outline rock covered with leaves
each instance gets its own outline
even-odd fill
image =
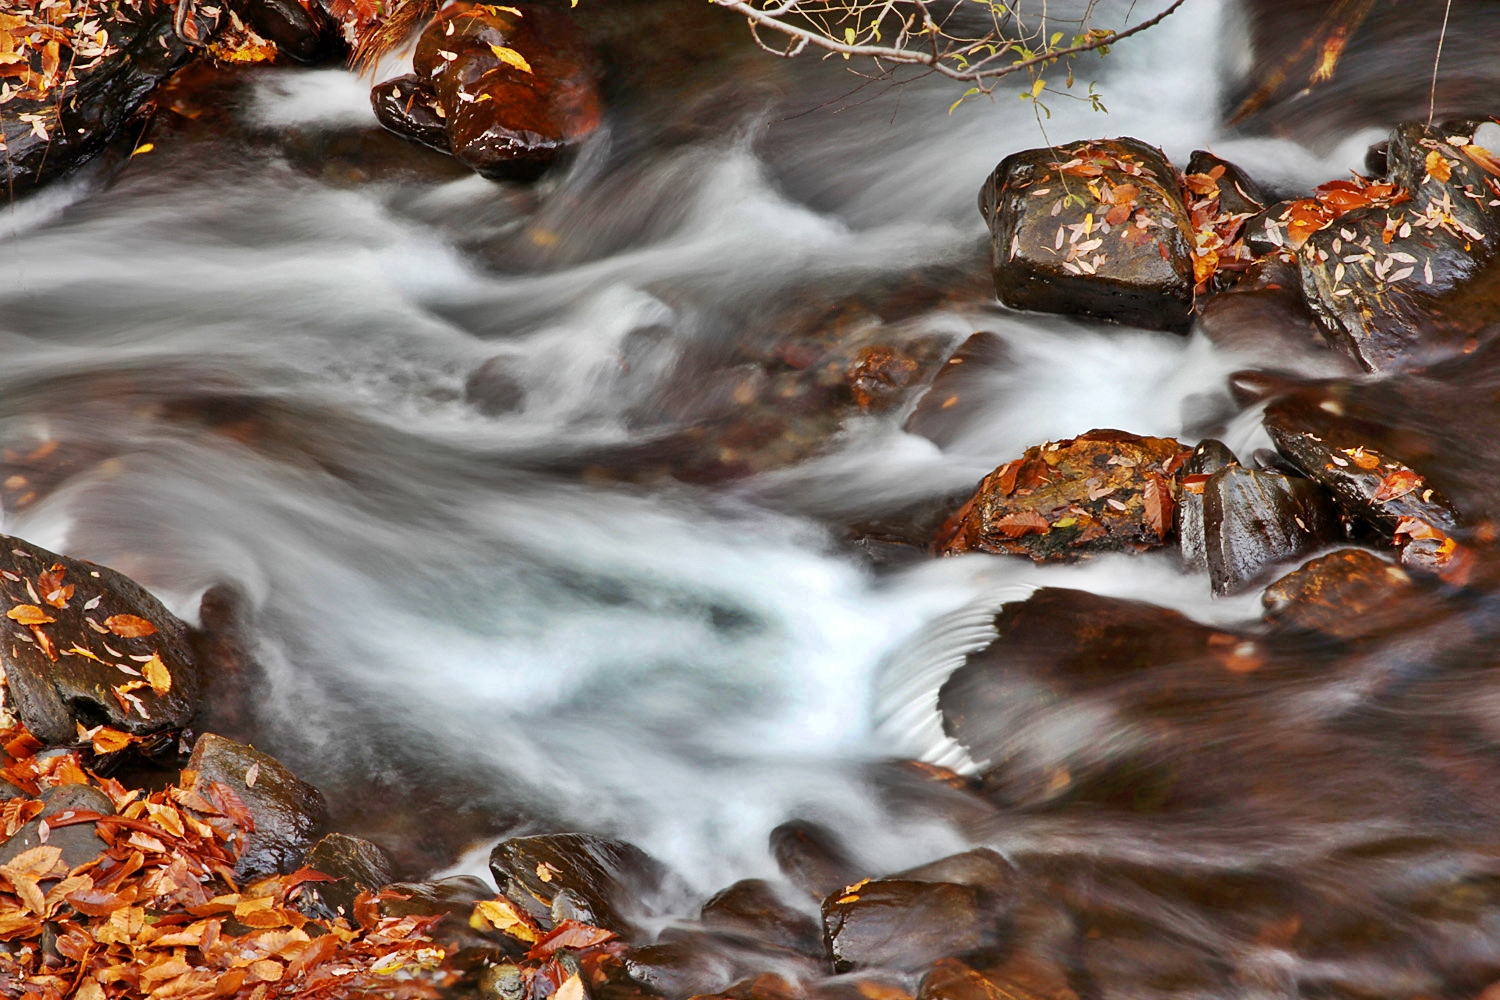
[[[174,5],[164,0],[114,0],[101,4],[75,0],[17,0],[0,8],[0,151],[6,163],[5,182],[9,196],[19,195],[55,178],[101,150],[122,129],[154,89],[192,56],[193,47],[217,30],[221,11],[213,6],[192,6],[180,24],[175,24]]]
[[[397,134],[448,153],[473,170],[491,177],[532,178],[575,149],[599,126],[601,110],[593,59],[565,11],[536,5],[500,6],[461,1],[447,6],[421,34],[413,60],[413,74],[383,83],[372,90],[372,102],[381,123]]]
[[[1144,551],[1164,545],[1172,529],[1180,468],[1191,452],[1174,439],[1142,437],[1115,430],[1094,430],[1076,438],[1050,442],[1030,449],[1020,458],[1007,463],[982,480],[972,498],[950,517],[933,542],[935,551],[945,556],[973,551],[1026,555],[1037,561],[1071,560],[1102,551]]]
[[[1183,330],[1192,318],[1194,279],[1193,225],[1183,201],[1180,176],[1159,150],[1131,138],[1076,143],[1012,154],[1000,163],[980,191],[980,210],[991,230],[991,270],[999,299],[1010,307],[1047,312],[1077,313],[1149,328]]]
[[[0,595],[6,607],[0,620],[0,666],[4,671],[5,705],[36,737],[51,745],[72,742],[80,731],[107,725],[133,737],[186,726],[197,709],[200,685],[186,626],[137,583],[109,568],[53,553],[17,538],[0,536]]]

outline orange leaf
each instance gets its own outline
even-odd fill
[[[7,617],[23,625],[36,625],[52,623],[57,620],[35,605],[22,604],[14,607],[6,613]]]
[[[1164,540],[1172,527],[1173,517],[1173,500],[1165,480],[1157,474],[1150,474],[1143,492],[1144,505],[1147,521],[1159,540]]]
[[[1425,160],[1426,173],[1440,182],[1446,183],[1451,178],[1451,166],[1438,150],[1429,150]]]
[[[170,691],[172,684],[172,676],[159,656],[159,652],[155,652],[149,661],[142,665],[142,672],[153,692],[159,696],[165,695]]]
[[[156,633],[156,626],[146,619],[128,614],[120,614],[106,618],[104,623],[115,635],[128,638],[132,638],[148,636]]]
[[[1386,502],[1407,494],[1416,489],[1422,483],[1422,477],[1410,469],[1402,468],[1391,473],[1382,480],[1373,497],[1374,502],[1381,503]]]

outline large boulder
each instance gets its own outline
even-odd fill
[[[1500,302],[1492,275],[1500,233],[1500,124],[1456,120],[1429,128],[1413,122],[1399,126],[1392,133],[1388,153],[1391,183],[1411,195],[1409,203],[1353,210],[1310,236],[1298,253],[1304,295],[1331,339],[1370,372],[1408,367],[1472,349],[1478,338],[1489,337],[1500,320]]]
[[[221,8],[207,3],[191,4],[180,35],[174,24],[175,4],[110,0],[104,4],[63,6],[46,13],[33,13],[29,4],[0,9],[0,34],[15,61],[7,61],[7,81],[15,79],[14,69],[25,67],[21,85],[0,102],[0,152],[5,156],[7,196],[17,196],[61,175],[102,150],[142,106],[157,86],[191,57],[194,44],[206,40],[217,29]]]
[[[1416,593],[1411,576],[1401,568],[1365,549],[1344,548],[1312,560],[1267,587],[1262,598],[1266,619],[1282,630],[1320,634],[1349,641],[1413,619],[1412,598]]]
[[[600,125],[601,109],[593,58],[564,11],[535,5],[497,6],[460,0],[445,7],[419,38],[411,75],[383,83],[372,90],[372,102],[380,122],[398,134],[449,153],[478,173],[493,177],[532,178],[572,151]],[[447,143],[438,136],[439,121]]]
[[[187,626],[135,582],[109,568],[59,555],[14,537],[0,536],[0,595],[6,604],[0,622],[0,667],[4,670],[5,706],[43,743],[60,744],[76,740],[80,726],[86,729],[105,724],[135,736],[185,726],[197,709],[200,685]]]
[[[1162,546],[1172,532],[1179,469],[1191,452],[1175,439],[1142,437],[1114,430],[1093,430],[1076,438],[1050,442],[1027,450],[1023,457],[1003,465],[981,481],[973,497],[951,517],[934,538],[934,551],[946,555],[977,551],[1026,555],[1036,561],[1070,560],[1105,551],[1142,551]]]
[[[1179,175],[1159,150],[1134,139],[1121,138],[1022,151],[1004,158],[981,189],[978,206],[991,231],[991,260],[996,293],[1010,307],[1046,312],[1082,314],[1153,329],[1185,330],[1191,321],[1195,280],[1193,228],[1182,199]]]

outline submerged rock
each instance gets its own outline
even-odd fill
[[[530,179],[573,151],[598,127],[602,115],[592,57],[564,11],[535,5],[496,6],[460,0],[445,7],[420,37],[413,59],[413,74],[375,87],[371,101],[382,124],[397,133],[450,154],[475,171],[490,177]],[[438,138],[439,121],[446,141]]]
[[[856,884],[829,896],[823,906],[824,933],[829,956],[838,972],[870,967],[917,971],[944,957],[960,956],[993,948],[999,941],[999,926],[974,888],[950,883],[895,879],[883,879]]]
[[[700,918],[704,925],[718,932],[736,935],[768,945],[808,955],[822,956],[821,932],[816,922],[809,916],[784,902],[771,884],[761,879],[746,879],[737,882],[713,896],[702,907]]]
[[[1387,208],[1358,208],[1311,235],[1298,253],[1304,295],[1331,338],[1370,372],[1410,366],[1468,350],[1500,320],[1500,297],[1494,293],[1491,269],[1500,236],[1500,127],[1473,121],[1453,121],[1430,128],[1411,122],[1394,129],[1388,149],[1390,182],[1409,192],[1412,201]]]
[[[666,897],[678,893],[677,879],[663,864],[630,843],[587,834],[567,833],[514,838],[499,843],[490,856],[490,866],[498,885],[514,900],[534,899],[557,919],[571,919],[609,929],[626,937],[639,933],[632,916],[640,912],[649,912]]]
[[[1191,452],[1174,439],[1141,437],[1114,430],[1093,430],[1084,435],[1028,449],[1023,457],[998,468],[980,483],[974,496],[947,521],[934,540],[934,550],[943,556],[972,551],[1026,555],[1038,562],[1075,559],[1100,551],[1145,551],[1165,544],[1173,526],[1178,470]]]
[[[185,769],[194,773],[193,791],[213,799],[213,786],[221,785],[236,797],[253,819],[253,830],[246,832],[234,872],[242,878],[290,872],[297,867],[325,823],[328,811],[321,792],[301,780],[273,758],[252,748],[207,732],[198,738]]]
[[[186,726],[198,705],[200,682],[186,625],[135,582],[110,568],[52,553],[15,537],[0,536],[0,594],[6,606],[0,621],[0,665],[4,669],[5,704],[37,738],[51,745],[75,741],[80,726],[86,729],[105,724],[135,735]]]
[[[1154,329],[1186,330],[1191,318],[1195,282],[1190,221],[1181,196],[1177,172],[1158,149],[1127,137],[1024,151],[1005,157],[980,192],[979,207],[991,231],[991,263],[999,300],[1013,308],[1086,315]]]
[[[15,197],[60,176],[103,149],[150,97],[155,88],[191,57],[193,46],[207,40],[218,27],[220,7],[201,3],[190,5],[181,36],[174,27],[175,4],[147,4],[114,0],[97,6],[79,4],[70,17],[58,16],[69,8],[59,7],[45,36],[35,30],[21,14],[0,11],[0,32],[8,44],[1,50],[20,59],[8,68],[26,68],[25,82],[0,107],[0,153],[4,153],[7,195]]]
[[[1231,465],[1216,472],[1206,481],[1203,499],[1203,528],[1206,559],[1213,591],[1218,596],[1238,592],[1260,579],[1268,568],[1328,544],[1339,537],[1339,523],[1334,507],[1323,488],[1311,480]]]
[[[519,957],[527,946],[515,938],[497,931],[480,929],[471,920],[477,902],[496,898],[484,881],[472,876],[453,876],[422,882],[401,882],[384,886],[375,901],[382,918],[414,916],[437,919],[429,932],[433,939],[446,950],[449,963],[463,969],[476,969],[489,965],[506,956]]]
[[[1213,344],[1254,360],[1258,364],[1317,375],[1339,375],[1362,370],[1344,351],[1331,349],[1323,327],[1310,310],[1302,294],[1300,273],[1295,263],[1271,255],[1255,262],[1234,286],[1199,301],[1197,327]],[[1271,253],[1276,247],[1264,247],[1262,252]]]
[[[832,830],[810,821],[795,819],[781,824],[772,831],[769,837],[770,850],[782,873],[792,883],[818,901],[865,876],[867,872],[840,836]]]
[[[1312,560],[1267,587],[1262,598],[1266,619],[1282,629],[1319,633],[1343,640],[1355,639],[1407,618],[1409,611],[1395,606],[1415,592],[1411,578],[1403,569],[1367,550],[1347,547]]]

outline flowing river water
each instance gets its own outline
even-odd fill
[[[1251,56],[1232,3],[1200,0],[1079,74],[1097,76],[1110,114],[1058,97],[1044,120],[1007,91],[946,111],[956,93],[929,81],[883,93],[831,64],[779,62],[752,48],[729,19],[682,5],[614,4],[593,23],[614,77],[608,124],[572,167],[528,189],[465,176],[377,131],[363,81],[335,68],[250,70],[216,79],[157,114],[150,153],[90,170],[4,210],[0,236],[0,443],[5,449],[4,531],[130,573],[191,621],[213,587],[251,662],[221,717],[327,791],[346,828],[389,842],[409,864],[483,871],[484,848],[503,832],[577,828],[625,837],[667,861],[704,895],[742,876],[775,876],[767,832],[792,816],[836,828],[880,872],[921,863],[980,842],[1152,866],[1188,881],[1272,864],[1353,915],[1324,955],[1298,955],[1250,929],[1241,897],[1199,908],[1146,890],[1141,910],[1204,953],[1253,955],[1261,975],[1235,995],[1444,996],[1500,963],[1496,802],[1412,801],[1395,759],[1332,741],[1299,757],[1277,739],[1341,693],[1297,682],[1254,743],[1284,796],[1274,809],[1183,823],[1093,813],[964,817],[881,774],[893,756],[962,764],[936,724],[935,686],[965,651],[987,642],[986,620],[999,604],[1049,584],[1144,599],[1226,627],[1259,616],[1258,594],[1221,600],[1164,554],[1044,568],[987,555],[884,564],[845,540],[846,527],[954,494],[1037,442],[1104,426],[1191,441],[1211,429],[1243,455],[1267,443],[1254,411],[1239,412],[1224,387],[1229,372],[1266,362],[1193,338],[1006,312],[992,302],[975,191],[1003,154],[1052,140],[1132,134],[1183,163],[1193,148],[1212,148],[1278,190],[1301,190],[1357,167],[1377,130],[1353,113],[1325,128],[1317,146],[1229,132],[1225,103]],[[1003,341],[1005,353],[935,441],[902,429],[911,405],[818,428],[814,445],[723,474],[724,448],[676,476],[668,445],[734,394],[746,355],[824,333],[828,304],[860,300],[859,335],[954,348],[981,329]],[[1477,684],[1443,695],[1495,732],[1496,689]],[[1095,706],[1079,706],[1062,753],[1102,739]],[[1322,375],[1318,360],[1291,357],[1275,366]]]

